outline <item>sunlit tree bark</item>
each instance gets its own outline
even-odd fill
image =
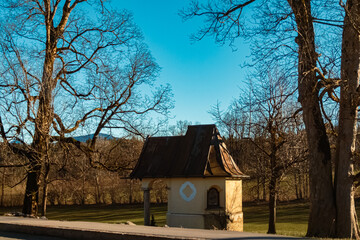
[[[303,117],[306,128],[307,138],[309,144],[310,158],[309,176],[310,182],[310,212],[307,236],[313,236],[323,237],[332,236],[335,232],[335,208],[334,193],[332,181],[332,170],[330,146],[319,104],[319,93],[318,82],[316,74],[317,60],[318,56],[315,49],[315,36],[311,11],[311,4],[310,0],[301,1],[289,0],[289,4],[293,10],[297,26],[298,35],[295,40],[299,47],[298,56],[298,82],[299,100],[303,109]]]
[[[341,79],[340,90],[339,125],[336,152],[335,183],[337,212],[336,213],[336,237],[360,239],[359,232],[358,221],[355,209],[355,202],[354,197],[355,191],[354,178],[355,180],[354,165],[354,160],[355,144],[357,132],[357,116],[359,100],[359,89],[360,43],[360,1],[356,0],[347,0],[345,8],[345,15],[342,39]]]

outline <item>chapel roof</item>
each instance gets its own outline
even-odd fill
[[[186,177],[229,177],[240,178],[245,177],[236,164],[228,151],[215,125],[191,125],[184,136],[152,137],[148,137],[145,142],[137,164],[129,178],[136,178],[140,179],[147,178],[163,178]]]

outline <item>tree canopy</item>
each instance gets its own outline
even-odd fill
[[[93,165],[100,163],[95,147],[98,135],[102,130],[119,129],[139,134],[148,113],[153,112],[164,114],[172,107],[170,86],[157,86],[155,82],[159,68],[143,40],[141,32],[133,21],[132,15],[126,11],[115,11],[106,1],[64,0],[43,0],[17,1],[1,2],[1,11],[0,56],[0,93],[1,97],[0,120],[0,131],[3,142],[15,141],[23,143],[26,147],[21,149],[9,144],[13,151],[26,156],[30,164],[28,169],[27,188],[25,196],[23,212],[29,214],[36,213],[36,206],[38,199],[38,185],[46,164],[50,161],[48,151],[51,142],[65,142],[74,144],[87,153]],[[86,130],[94,136],[87,144],[82,144],[72,138],[79,130]]]

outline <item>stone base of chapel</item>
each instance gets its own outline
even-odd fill
[[[170,227],[197,228],[195,229],[215,229],[222,230],[239,231],[243,231],[243,214],[241,213],[234,214],[230,216],[223,214],[216,214],[212,213],[208,214],[191,214],[171,213],[167,213],[167,225]]]

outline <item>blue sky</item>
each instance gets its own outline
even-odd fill
[[[201,23],[199,20],[192,20],[184,22],[178,14],[179,10],[185,7],[189,4],[190,0],[132,0],[125,1],[113,0],[113,7],[120,9],[126,9],[133,13],[135,22],[143,32],[145,40],[157,62],[162,68],[159,79],[159,83],[168,83],[172,86],[175,103],[175,107],[170,114],[174,117],[169,123],[172,124],[179,120],[186,120],[203,124],[213,123],[212,117],[208,112],[213,104],[214,106],[219,100],[223,108],[227,107],[233,99],[239,95],[239,88],[246,75],[246,69],[242,69],[239,65],[243,63],[249,54],[249,50],[247,46],[238,41],[237,46],[238,50],[234,52],[228,45],[220,46],[214,42],[213,38],[206,38],[201,41],[194,43],[190,41],[190,35],[198,29]]]

